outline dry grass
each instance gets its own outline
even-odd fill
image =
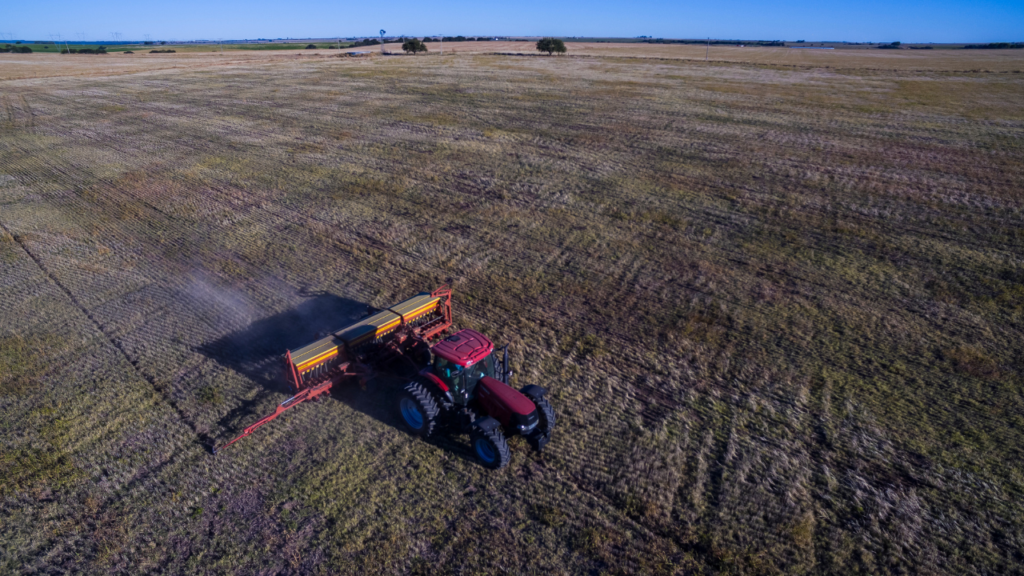
[[[1017,50],[968,50],[950,49],[928,50],[883,50],[854,47],[825,50],[792,49],[785,47],[750,47],[712,46],[707,53],[709,60],[716,63],[743,63],[782,67],[816,67],[840,69],[895,71],[927,71],[1024,72],[1024,55]],[[567,46],[569,56],[590,56],[669,59],[704,61],[706,56],[705,47],[697,45],[667,44],[569,42]],[[540,56],[533,41],[446,42],[443,47],[444,54],[517,53]],[[436,56],[441,47],[436,43],[428,43],[429,53],[416,57],[423,58]],[[401,44],[385,44],[385,50],[396,53],[401,53]],[[378,51],[380,46],[350,48],[342,51]],[[324,54],[331,54],[334,50],[319,50]]]
[[[772,47],[713,47],[709,55],[714,67],[724,63],[753,64],[779,68],[824,68],[863,74],[871,72],[923,71],[979,73],[1024,73],[1024,54],[1016,50],[876,50],[857,48],[830,50],[800,50]],[[305,58],[336,58],[340,53],[365,52],[369,58],[380,58],[380,46],[355,47],[338,50],[310,50],[264,51],[242,50],[212,51],[211,45],[174,46],[176,54],[149,54],[148,50],[129,55],[114,53],[99,57],[55,54],[0,54],[0,81],[71,76],[105,76],[145,72],[239,66],[287,61]],[[659,45],[573,42],[568,44],[570,57],[645,58],[704,62],[704,48],[692,45]],[[456,55],[514,53],[539,57],[533,42],[519,41],[446,43],[441,54],[438,43],[430,43],[430,53],[413,56],[422,59]],[[401,55],[401,44],[384,45],[386,51],[400,55],[387,58],[413,57]]]
[[[351,59],[262,55],[172,55],[180,70],[95,69],[90,76],[7,81],[0,93],[0,434],[0,572],[176,573],[1010,573],[1022,570],[1024,405],[1023,78],[1014,74],[859,71],[641,59],[465,56]],[[420,443],[395,429],[384,380],[296,410],[214,459],[202,442],[222,440],[286,397],[275,381],[274,356],[363,306],[388,303],[456,276],[458,321],[512,343],[519,382],[549,387],[562,427],[540,457],[516,441],[510,468],[493,474],[471,462],[465,437]]]

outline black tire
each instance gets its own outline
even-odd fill
[[[510,453],[507,442],[500,428],[496,428],[489,431],[477,428],[471,433],[471,446],[481,464],[492,469],[500,469],[506,466],[510,460]]]
[[[437,427],[437,422],[440,410],[435,399],[423,385],[417,382],[411,382],[405,388],[398,400],[397,406],[400,419],[407,430],[411,433],[425,438],[431,436]]]
[[[526,392],[525,394],[535,405],[538,412],[539,421],[535,433],[548,436],[552,434],[556,421],[555,411],[549,401],[544,397]]]
[[[526,390],[524,393],[534,404],[538,413],[538,421],[537,426],[534,431],[527,436],[528,443],[538,452],[542,451],[551,439],[556,420],[555,412],[549,401],[541,395],[534,394]]]
[[[555,411],[549,401],[544,397],[535,402],[538,412],[539,420],[538,425],[538,429],[541,433],[550,437],[553,431],[556,421]]]

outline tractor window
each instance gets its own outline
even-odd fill
[[[479,380],[486,376],[493,378],[495,374],[494,359],[494,354],[492,353],[475,364],[466,369],[466,373],[464,378],[465,382],[465,389],[471,393]]]
[[[460,387],[461,381],[460,377],[464,370],[462,366],[458,365],[440,357],[436,357],[434,366],[435,374],[442,379],[449,388],[458,391]]]

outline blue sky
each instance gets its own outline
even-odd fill
[[[110,41],[112,32],[119,32],[124,39],[143,39],[147,34],[156,40],[267,38],[290,37],[297,38],[372,35],[382,28],[395,35],[472,35],[649,36],[675,38],[847,40],[851,41],[960,42],[1024,41],[1024,0],[951,0],[767,1],[733,0],[702,2],[650,0],[617,1],[597,0],[509,0],[505,2],[402,0],[375,2],[251,0],[247,1],[145,0],[140,2],[26,1],[8,0],[0,10],[0,34],[5,38],[46,40],[58,32],[63,38]]]

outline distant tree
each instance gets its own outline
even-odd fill
[[[538,51],[547,52],[549,56],[553,53],[563,54],[567,52],[564,42],[562,40],[553,38],[543,38],[537,42],[536,47]]]
[[[999,43],[977,44],[971,44],[963,46],[964,49],[1020,49],[1024,48],[1024,43],[1018,42],[1013,43],[1003,42],[997,42]]]
[[[430,42],[435,42],[438,40],[428,37],[424,37],[422,40],[423,43]]]
[[[305,49],[315,49],[317,48],[315,44],[310,44],[306,46]]]
[[[411,53],[414,55],[418,52],[424,52],[428,51],[427,47],[423,42],[419,40],[414,38],[406,41],[401,46],[403,50],[407,53]]]

